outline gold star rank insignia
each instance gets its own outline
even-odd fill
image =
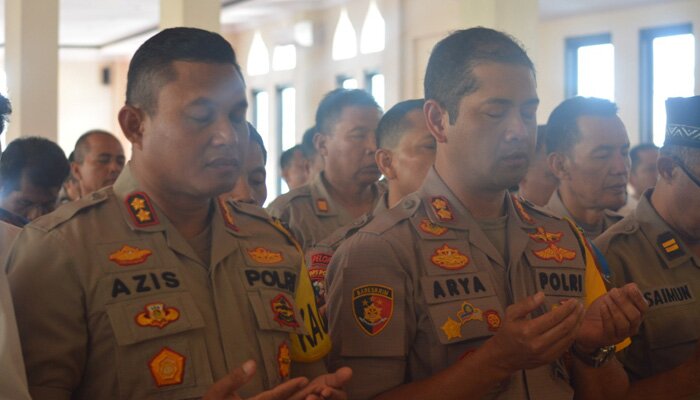
[[[449,340],[462,337],[461,332],[461,324],[450,317],[446,321],[441,327],[447,338]]]
[[[135,192],[130,194],[126,197],[125,202],[133,223],[138,227],[142,227],[156,225],[159,223],[157,216],[151,204],[149,197],[144,192]]]

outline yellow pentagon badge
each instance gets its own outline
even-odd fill
[[[139,313],[135,319],[138,326],[145,327],[156,327],[161,329],[173,322],[178,320],[180,316],[180,313],[178,309],[173,307],[168,307],[163,303],[153,303],[145,305],[143,312]]]
[[[138,227],[143,227],[157,225],[159,222],[157,215],[151,204],[150,199],[144,192],[135,192],[128,195],[125,200],[126,205],[133,222]]]
[[[127,245],[123,245],[120,249],[116,251],[109,255],[109,260],[114,262],[120,266],[128,266],[137,265],[145,262],[152,253],[152,251],[147,249],[141,249],[137,247]]]
[[[160,352],[153,357],[149,363],[149,368],[153,378],[157,387],[161,387],[181,384],[183,381],[185,361],[185,357],[177,352],[166,347],[163,347]]]

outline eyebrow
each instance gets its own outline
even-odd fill
[[[513,101],[509,99],[499,98],[490,98],[485,101],[484,104],[494,104],[508,106],[512,105],[515,103]],[[539,105],[540,101],[539,98],[532,98],[525,101],[523,105]]]

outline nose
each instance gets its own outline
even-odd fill
[[[367,154],[373,156],[377,150],[376,137],[376,132],[370,132],[372,133],[367,136],[366,145],[366,150]]]
[[[612,162],[612,173],[618,175],[624,175],[629,177],[630,167],[631,160],[629,155],[625,153],[617,152]]]
[[[212,145],[223,145],[234,146],[247,143],[248,133],[247,123],[243,122],[238,124],[234,123],[228,118],[221,117],[217,123],[212,128],[214,133],[212,140]]]
[[[530,127],[532,127],[532,131],[534,132],[536,128],[536,122],[532,122],[524,118],[521,113],[514,110],[513,115],[509,120],[506,132],[506,141],[510,141],[517,140],[524,141],[528,139],[531,131]]]
[[[238,179],[231,193],[231,197],[233,200],[245,203],[254,204],[256,203],[253,197],[252,191],[247,181],[247,177],[244,172]]]

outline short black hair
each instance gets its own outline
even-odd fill
[[[9,99],[2,95],[0,95],[0,134],[5,130],[5,124],[8,120],[8,118],[12,111],[11,105]]]
[[[316,127],[312,126],[305,131],[303,135],[301,145],[300,144],[302,153],[307,160],[312,159],[316,155],[317,151],[314,142],[314,138],[317,131]]]
[[[293,159],[294,155],[297,151],[301,151],[301,145],[296,145],[288,149],[283,152],[280,158],[280,168],[283,170],[290,166]]]
[[[631,148],[629,153],[631,161],[631,171],[634,172],[639,165],[640,161],[640,153],[644,151],[652,150],[658,152],[659,148],[655,144],[651,143],[641,143]]]
[[[406,130],[412,127],[406,120],[407,114],[418,109],[422,111],[424,103],[424,99],[413,99],[400,102],[396,104],[385,113],[380,120],[376,131],[377,147],[387,149],[395,149],[398,145]]]
[[[511,36],[505,33],[484,27],[477,27],[469,29],[456,31],[436,44],[431,53],[426,70],[424,82],[425,99],[436,101],[447,110],[450,123],[454,124],[458,116],[459,104],[462,98],[478,89],[479,83],[473,75],[473,68],[481,63],[492,62],[526,66],[534,72],[534,65],[522,46]]]
[[[613,117],[617,115],[618,108],[616,104],[606,99],[576,96],[568,99],[559,104],[551,113],[547,122],[546,139],[546,148],[548,154],[554,152],[567,153],[571,151],[580,138],[580,132],[578,128],[578,118],[585,116],[591,116],[605,118]]]
[[[255,127],[249,122],[247,122],[249,130],[250,136],[250,140],[258,144],[261,150],[263,157],[264,162],[266,165],[267,157],[267,151],[264,144],[262,137]]]
[[[68,176],[70,167],[63,151],[57,144],[47,139],[39,137],[18,138],[10,143],[0,158],[0,184],[1,192],[5,194],[18,190],[23,174],[25,174],[31,183],[37,186],[45,188],[55,188],[60,187]]]
[[[318,107],[316,114],[316,124],[317,132],[324,134],[330,134],[335,123],[336,123],[344,109],[351,106],[376,108],[378,111],[382,111],[375,99],[366,91],[359,89],[351,89],[337,88],[324,96]]]
[[[97,129],[93,129],[82,134],[76,142],[75,146],[73,151],[69,157],[69,162],[75,162],[79,164],[83,163],[86,155],[90,152],[89,138],[95,135],[100,135],[107,136],[112,138],[118,142],[118,139],[114,135],[109,132],[103,130]]]
[[[224,64],[233,64],[238,72],[242,76],[234,51],[229,43],[219,34],[195,28],[178,27],[166,29],[153,36],[144,42],[135,53],[129,64],[127,79],[126,104],[140,107],[150,114],[154,113],[157,108],[158,91],[167,83],[177,78],[172,63],[176,61],[183,61]]]

